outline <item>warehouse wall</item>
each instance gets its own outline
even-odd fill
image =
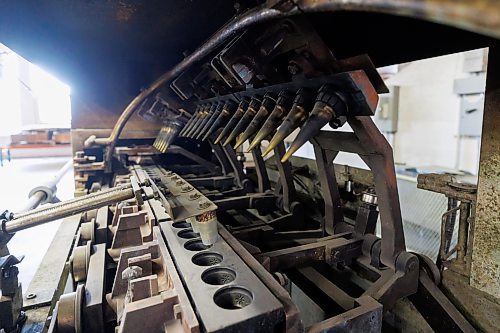
[[[394,76],[387,80],[387,84],[400,86],[399,113],[398,131],[395,135],[394,153],[396,162],[417,166],[438,166],[448,168],[456,168],[477,174],[478,148],[479,139],[465,138],[459,139],[458,133],[459,123],[459,111],[460,101],[458,96],[453,92],[454,80],[468,76],[463,70],[464,54],[460,53],[414,62],[404,67]]]
[[[62,128],[70,128],[70,104],[69,87],[41,69],[15,53],[6,46],[0,43],[0,147],[7,147],[11,142],[10,135],[20,133],[22,129],[31,129],[57,127]],[[53,147],[49,149],[30,148],[16,149],[11,151],[12,158],[25,157],[50,156],[69,156],[72,150],[68,147]]]

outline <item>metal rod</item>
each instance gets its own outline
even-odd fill
[[[19,209],[18,213],[26,212],[35,208],[49,200],[52,201],[56,194],[57,189],[57,185],[65,174],[73,167],[73,162],[70,158],[63,166],[54,176],[51,180],[44,184],[33,188],[30,192],[28,201],[23,207]]]
[[[42,191],[37,191],[36,193],[29,197],[28,202],[18,211],[21,212],[25,212],[34,209],[40,205],[40,203],[46,199],[46,194]]]
[[[6,233],[13,233],[62,218],[122,201],[136,197],[131,185],[125,185],[117,187],[73,199],[48,206],[45,206],[25,213],[15,214],[12,220],[4,222],[2,230]]]
[[[458,231],[457,248],[457,261],[462,262],[464,261],[466,253],[468,233],[469,225],[468,220],[470,213],[470,203],[466,202],[461,202],[459,207],[460,207],[459,227]]]

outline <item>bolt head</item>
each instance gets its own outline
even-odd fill
[[[208,208],[210,206],[210,202],[206,201],[201,201],[199,204],[199,208],[200,210]]]
[[[290,74],[294,75],[298,74],[301,70],[299,66],[295,63],[291,62],[288,66],[288,70]]]
[[[122,278],[123,280],[127,280],[129,281],[137,278],[141,276],[142,276],[142,268],[138,266],[132,266],[125,268],[122,273]]]
[[[190,200],[195,200],[200,198],[201,196],[201,194],[197,192],[195,193],[194,193],[189,196]]]

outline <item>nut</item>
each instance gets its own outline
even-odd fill
[[[195,200],[200,198],[201,196],[202,195],[198,192],[191,194],[189,197],[190,200]]]
[[[211,203],[208,201],[201,201],[198,206],[199,209],[202,210],[207,208],[210,207]]]
[[[184,186],[181,189],[181,191],[185,193],[190,192],[194,189],[192,186],[188,185]]]

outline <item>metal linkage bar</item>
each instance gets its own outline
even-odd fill
[[[335,132],[321,132],[313,139],[313,143],[316,147],[315,151],[319,153],[329,151],[341,151],[358,154],[373,172],[376,193],[378,198],[382,230],[381,251],[380,257],[382,262],[389,267],[394,267],[397,256],[406,249],[405,244],[394,165],[391,147],[375,125],[370,117],[354,117],[347,120],[355,133]],[[336,182],[331,174],[324,172],[320,175],[321,187],[332,191],[328,197],[331,202],[327,203],[325,207],[339,207],[340,203],[336,201],[337,196],[331,186]],[[332,164],[334,155],[325,160],[325,157],[318,159],[318,170],[326,169],[325,163]],[[337,209],[334,213],[341,214],[341,209]]]

